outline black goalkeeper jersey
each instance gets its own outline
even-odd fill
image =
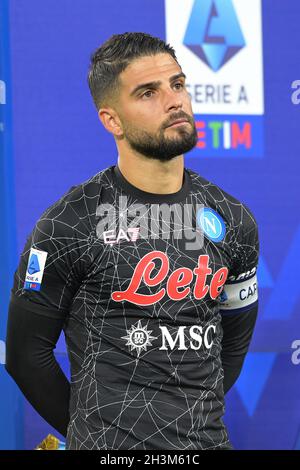
[[[42,214],[28,238],[15,276],[12,297],[21,306],[31,307],[40,314],[64,319],[64,330],[71,370],[70,419],[67,434],[67,449],[214,449],[231,448],[222,418],[224,411],[223,371],[221,359],[222,335],[222,316],[235,315],[236,319],[257,304],[256,268],[258,259],[257,227],[254,217],[246,206],[190,169],[185,169],[182,189],[172,194],[152,194],[138,189],[126,181],[117,166],[113,165],[72,189]]]

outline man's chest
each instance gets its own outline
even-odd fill
[[[140,238],[138,230],[130,230],[126,231],[110,232],[109,236],[95,244],[90,254],[91,263],[85,285],[86,289],[90,288],[102,291],[102,298],[117,304],[128,302],[137,306],[146,307],[165,302],[181,303],[192,299],[196,304],[202,301],[216,301],[227,279],[230,267],[230,251],[226,244],[216,245],[205,237],[200,237],[198,245],[188,240],[171,236],[167,239],[159,238]]]

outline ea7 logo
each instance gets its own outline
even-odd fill
[[[103,232],[103,235],[104,243],[109,244],[113,244],[118,243],[123,240],[135,242],[138,239],[140,227],[131,227],[126,230],[122,229],[120,229],[117,233],[113,230],[108,230],[110,231]]]

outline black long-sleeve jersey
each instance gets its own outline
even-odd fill
[[[8,326],[8,370],[13,369],[13,356],[22,362],[22,356],[13,340],[22,337],[21,329],[26,327],[26,313],[19,322],[17,311],[32,312],[39,326],[34,329],[34,345],[43,342],[45,350],[52,351],[62,327],[64,331],[71,368],[70,398],[67,384],[57,365],[50,366],[62,389],[61,400],[69,410],[56,409],[66,422],[67,449],[225,449],[231,447],[222,418],[224,411],[224,394],[236,379],[249,345],[256,317],[258,302],[256,272],[258,257],[257,223],[246,206],[190,169],[185,169],[182,188],[173,194],[152,194],[134,187],[123,176],[117,166],[113,165],[72,189],[42,214],[28,238],[14,277]],[[33,399],[24,369],[18,376],[21,388],[35,406],[42,391],[36,390]],[[63,433],[64,425],[58,425],[47,406],[36,408]],[[54,401],[59,400],[59,393],[48,385]],[[41,386],[47,391],[47,377],[44,373]],[[47,339],[47,328],[51,329]],[[19,334],[12,333],[19,328]]]

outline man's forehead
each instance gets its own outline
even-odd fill
[[[145,56],[136,59],[126,67],[126,68],[120,75],[121,82],[125,88],[133,88],[138,84],[166,79],[181,72],[181,68],[180,67],[170,54],[157,54],[152,56]]]

